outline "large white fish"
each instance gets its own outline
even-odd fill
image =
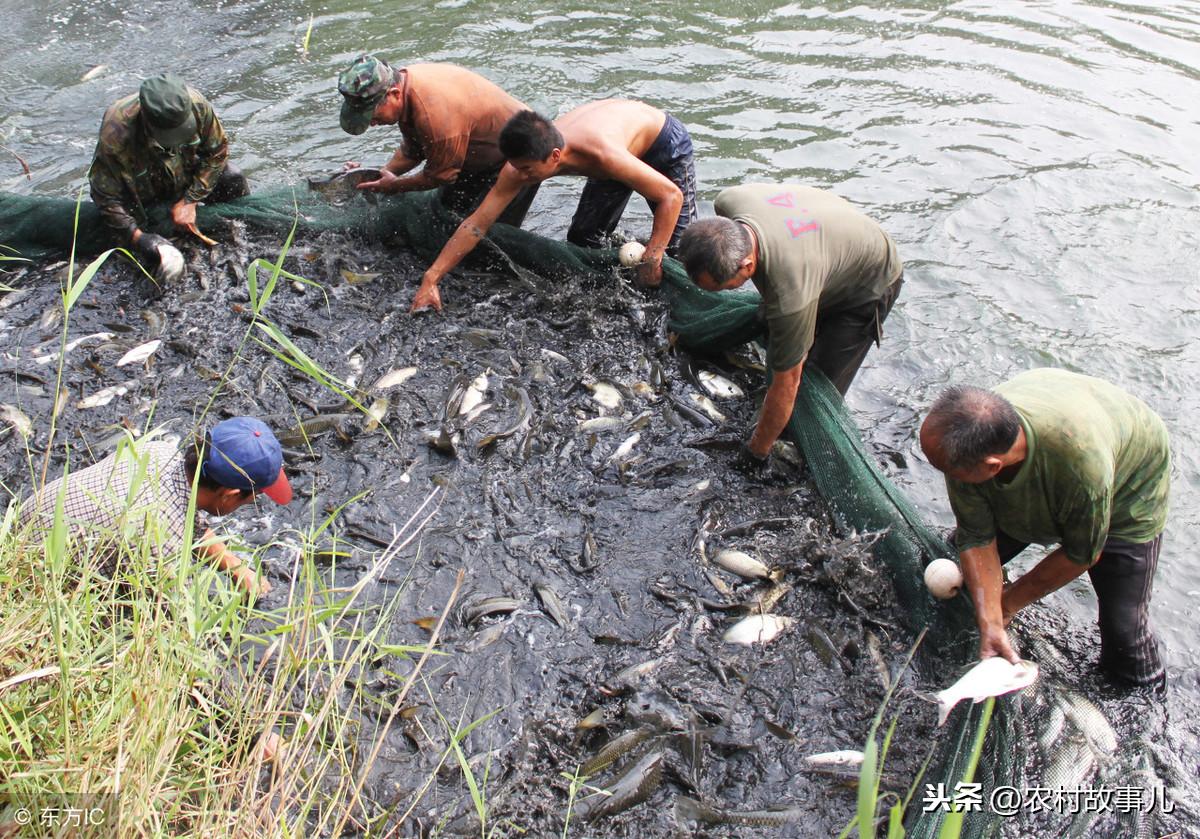
[[[99,407],[109,404],[116,397],[127,393],[137,384],[133,381],[111,386],[82,399],[77,402],[77,407],[84,409]]]
[[[603,382],[598,382],[587,386],[592,392],[593,398],[601,405],[606,408],[612,410],[620,406],[622,398],[619,390],[610,384]]]
[[[174,246],[170,244],[162,244],[157,247],[160,263],[155,275],[160,282],[171,283],[178,281],[184,274],[185,262],[181,252]]]
[[[950,687],[936,694],[939,710],[938,726],[943,725],[954,706],[964,699],[970,699],[977,703],[986,698],[1003,695],[1027,687],[1038,679],[1038,668],[1036,664],[1023,660],[1014,665],[1001,657],[997,656],[980,661]]]
[[[816,754],[804,758],[804,762],[812,768],[819,769],[860,770],[864,757],[864,752],[857,750],[840,750]]]
[[[716,554],[713,561],[720,567],[730,572],[747,579],[767,579],[770,575],[770,570],[764,563],[744,552],[733,549],[724,549]]]
[[[772,640],[795,622],[795,618],[771,614],[761,614],[748,616],[735,624],[724,633],[723,639],[727,642],[748,645],[759,643],[764,644]]]
[[[29,417],[16,406],[8,404],[0,404],[0,421],[10,425],[23,437],[28,438],[32,433],[33,427],[32,422]]]
[[[633,449],[640,440],[640,432],[636,432],[625,440],[609,457],[605,463],[610,463],[616,461],[620,461],[630,454]]]
[[[372,386],[372,390],[377,391],[381,391],[401,385],[418,372],[418,368],[414,366],[396,368],[386,373]]]
[[[726,378],[710,371],[703,370],[699,372],[698,379],[709,395],[718,398],[740,398],[744,396],[744,392],[737,384]]]
[[[141,362],[149,358],[159,347],[162,343],[161,339],[156,339],[135,347],[127,352],[116,362],[116,366],[120,367]]]

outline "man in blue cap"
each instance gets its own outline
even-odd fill
[[[166,559],[181,549],[194,491],[194,510],[213,515],[225,515],[263,496],[283,506],[291,501],[292,491],[282,466],[282,450],[268,426],[253,417],[236,417],[216,424],[208,435],[181,449],[169,441],[153,440],[118,447],[118,451],[93,465],[47,484],[23,503],[22,519],[46,530],[52,526],[59,495],[63,495],[63,516],[77,544],[84,542],[86,552],[103,556],[111,571],[122,547],[149,538],[159,558]],[[215,562],[252,596],[265,594],[271,587],[199,519],[192,533],[204,533],[192,545],[197,556]]]
[[[118,100],[105,111],[89,175],[90,195],[119,245],[135,248],[153,269],[170,262],[160,249],[173,247],[167,239],[141,229],[147,222],[147,206],[170,202],[172,219],[177,227],[199,235],[195,227],[197,204],[227,201],[250,193],[244,175],[228,161],[228,139],[208,99],[173,74],[161,74],[145,80],[137,93]],[[182,272],[182,259],[178,259],[178,270]]]

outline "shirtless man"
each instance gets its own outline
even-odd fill
[[[696,215],[694,172],[691,141],[685,127],[675,118],[652,106],[630,100],[603,100],[581,106],[553,122],[531,111],[522,111],[510,119],[498,138],[500,149],[507,161],[496,183],[476,210],[464,220],[425,274],[412,303],[412,312],[429,307],[441,311],[441,300],[437,285],[470,252],[523,189],[557,175],[584,175],[588,180],[567,237],[574,244],[599,248],[615,228],[633,190],[644,197],[655,214],[650,239],[639,269],[639,279],[651,287],[660,284],[663,253],[674,248],[685,227]]]

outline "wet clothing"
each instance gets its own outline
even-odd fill
[[[180,549],[186,525],[192,485],[187,476],[183,454],[173,442],[153,441],[131,447],[124,443],[112,454],[93,465],[51,482],[23,503],[21,520],[47,530],[52,526],[59,491],[65,479],[64,518],[75,537],[91,543],[104,553],[111,553],[123,536],[134,546],[145,536],[150,536],[160,556],[168,556]],[[197,515],[196,534],[204,533],[203,520]]]
[[[1119,680],[1135,685],[1153,685],[1165,680],[1165,673],[1149,614],[1149,605],[1162,539],[1161,534],[1151,540],[1138,544],[1110,538],[1103,545],[1100,559],[1088,572],[1098,601],[1101,644],[1100,665]],[[997,546],[1002,564],[1006,563],[1029,546],[1001,531],[997,535]]]
[[[769,329],[768,365],[772,371],[787,371],[811,357],[844,395],[870,345],[880,341],[883,323],[899,292],[903,267],[891,238],[876,223],[835,194],[805,186],[790,184],[752,184],[726,189],[719,194],[714,205],[717,215],[742,222],[753,230],[758,242],[758,267],[753,281],[763,298],[764,315]]]
[[[158,203],[174,203],[183,198],[191,202],[227,200],[249,193],[245,180],[235,168],[228,168],[228,139],[210,104],[200,93],[189,87],[198,133],[192,142],[175,149],[164,149],[152,141],[144,128],[138,94],[129,95],[110,106],[104,115],[89,175],[90,193],[107,226],[122,244],[130,243],[133,232],[147,221],[146,207]]]
[[[696,189],[692,142],[686,127],[674,116],[667,114],[663,126],[654,142],[640,160],[672,181],[682,191],[683,203],[667,247],[668,254],[674,255],[683,232],[697,216]],[[631,188],[617,180],[588,178],[568,232],[568,241],[582,247],[598,248],[607,246],[633,192]],[[657,203],[647,202],[652,212],[656,209]]]
[[[1146,404],[1103,380],[1051,368],[1027,371],[994,389],[1015,407],[1026,435],[1027,455],[1015,477],[1005,483],[995,479],[974,485],[947,478],[948,495],[957,521],[960,550],[988,544],[999,529],[1025,543],[1061,544],[1070,560],[1088,565],[1110,538],[1138,545],[1159,536],[1165,526],[1168,504],[1170,458],[1167,431],[1162,421]]]
[[[453,183],[440,187],[438,193],[440,203],[445,207],[461,217],[469,215],[477,208],[498,179],[502,165],[489,170],[461,172]],[[540,184],[529,184],[522,188],[497,219],[498,222],[518,227],[522,224],[530,206],[540,187]]]

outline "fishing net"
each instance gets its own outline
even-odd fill
[[[1030,632],[1023,640],[1043,669],[1039,684],[996,702],[975,776],[981,806],[965,813],[963,836],[1030,835],[1149,835],[1154,820],[1142,809],[1122,811],[1056,807],[1030,808],[1024,801],[1013,819],[1001,818],[989,804],[997,787],[1021,790],[1117,783],[1144,798],[1158,781],[1144,748],[1135,743],[1118,746],[1112,728],[1097,707],[1055,683],[1054,647]],[[878,561],[888,569],[910,633],[927,632],[917,664],[929,681],[943,685],[953,666],[971,662],[975,648],[973,611],[965,595],[945,603],[934,601],[923,585],[923,567],[936,556],[953,556],[952,550],[878,467],[839,395],[818,369],[806,370],[786,435],[800,447],[816,486],[846,533],[884,532],[873,548]],[[217,237],[233,221],[278,234],[332,232],[409,250],[424,260],[434,256],[459,222],[431,192],[390,197],[372,203],[359,196],[337,206],[302,187],[259,192],[228,203],[199,207],[197,218],[199,229]],[[678,262],[665,261],[663,286],[671,311],[670,327],[681,345],[696,353],[716,353],[764,337],[755,292],[706,292],[689,281]],[[0,193],[0,243],[33,260],[68,256],[74,240],[80,257],[112,246],[93,204]],[[541,290],[566,279],[610,277],[617,263],[615,250],[586,250],[498,224],[468,263],[514,276]],[[923,810],[926,785],[953,799],[983,721],[982,705],[963,704],[951,715],[928,772],[907,814],[908,837],[937,837],[947,809]],[[170,234],[166,209],[159,209],[147,228]]]

